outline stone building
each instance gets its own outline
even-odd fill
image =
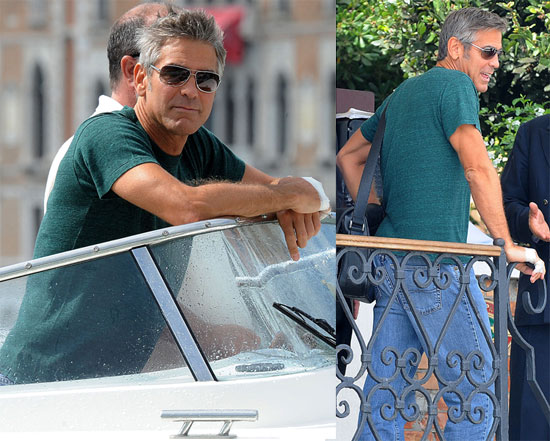
[[[31,258],[37,230],[42,216],[43,192],[49,166],[58,148],[95,109],[99,94],[110,94],[106,46],[110,25],[124,12],[137,4],[139,0],[0,0],[0,96],[2,104],[0,111],[0,266]],[[314,176],[323,181],[333,200],[334,192],[334,164],[335,0],[174,0],[174,5],[210,8],[237,49],[227,66],[208,126],[242,158],[270,174]]]

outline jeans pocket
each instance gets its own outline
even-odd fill
[[[441,291],[434,283],[434,276],[428,277],[428,269],[426,265],[407,265],[404,271],[404,284],[415,309],[422,315],[426,315],[442,309],[442,299]],[[403,303],[405,309],[409,309],[409,306],[403,295]],[[435,277],[439,277],[439,268],[437,268],[437,274]]]
[[[394,266],[390,258],[384,255],[379,255],[374,258],[375,277],[378,282],[373,285],[376,301],[378,304],[384,295],[388,300],[390,298],[395,285],[394,276]],[[381,274],[385,276],[381,279],[380,279]],[[382,271],[380,275],[378,269]]]

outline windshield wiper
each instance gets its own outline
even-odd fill
[[[326,320],[313,317],[299,308],[280,303],[274,302],[272,306],[279,311],[313,334],[320,339],[334,348],[336,347],[336,331]],[[307,322],[306,319],[313,323],[331,336],[329,337],[321,333]]]

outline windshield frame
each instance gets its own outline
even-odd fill
[[[54,269],[102,257],[108,255],[121,253],[138,247],[151,245],[182,237],[202,234],[225,229],[237,228],[250,224],[273,223],[277,221],[266,215],[255,218],[226,218],[214,219],[160,229],[111,241],[101,243],[27,261],[18,263],[0,268],[0,282],[36,273],[50,269]],[[322,220],[322,223],[335,224],[335,213],[331,214]]]

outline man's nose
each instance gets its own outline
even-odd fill
[[[500,65],[499,60],[499,56],[497,53],[495,56],[491,58],[489,65],[494,69],[498,69]]]
[[[197,97],[200,92],[198,88],[197,89],[195,73],[191,73],[189,78],[188,79],[185,84],[183,84],[180,88],[180,93],[187,96],[192,97]]]

